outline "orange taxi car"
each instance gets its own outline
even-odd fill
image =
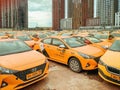
[[[0,90],[13,90],[20,89],[36,82],[44,78],[48,75],[48,64],[49,64],[45,56],[38,52],[34,50],[33,50],[27,45],[22,41],[15,39],[1,39],[0,42]]]
[[[112,45],[100,59],[99,63],[98,64],[98,72],[101,78],[104,79],[104,80],[109,82],[120,86],[120,40],[116,40]]]
[[[109,33],[104,33],[106,34],[101,33],[103,34],[99,33],[95,33],[97,34],[94,34],[94,38],[95,37],[103,41],[106,41],[108,39],[109,35]]]
[[[40,46],[41,50],[45,56],[46,56],[51,60],[61,63],[68,65],[72,71],[77,72],[79,72],[83,70],[92,70],[97,68],[97,63],[99,60],[100,56],[104,54],[104,52],[100,49],[96,47],[94,47],[90,45],[86,45],[81,42],[79,42],[78,43],[77,38],[73,37],[65,36],[67,37],[63,37],[55,36],[57,37],[52,37],[46,38],[42,40],[41,41]]]
[[[6,33],[0,33],[0,39],[8,39],[9,37],[4,34]]]
[[[37,51],[39,51],[40,47],[39,46],[39,41],[32,40],[28,35],[17,35],[16,38],[22,40],[23,41],[29,46],[33,49]]]
[[[79,36],[75,35],[74,37],[78,38],[80,40],[84,43],[87,44],[91,44],[93,46],[97,47],[101,49],[105,52],[112,44],[111,42],[107,41],[103,41],[99,39],[92,36],[87,35],[89,36]]]

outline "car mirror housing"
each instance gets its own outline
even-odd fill
[[[65,45],[59,45],[60,48],[65,48]]]

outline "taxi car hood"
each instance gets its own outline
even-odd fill
[[[35,41],[34,40],[30,40],[28,41],[24,41],[28,46],[32,47],[35,43]]]
[[[116,67],[116,68],[120,69],[120,52],[113,51],[109,50],[105,51],[107,52],[99,59],[101,60],[107,65],[112,67]]]
[[[106,46],[110,47],[112,44],[113,43],[106,41],[102,41],[104,42],[95,43],[101,46]]]
[[[13,70],[23,70],[37,66],[38,66],[44,63],[46,58],[44,57],[46,56],[44,56],[38,52],[33,50],[32,50],[30,51],[29,51],[21,53],[12,54],[10,55],[0,56],[0,66],[5,67],[3,68],[7,68]]]
[[[98,57],[104,54],[104,52],[100,49],[96,47],[89,45],[84,46],[75,48],[73,48],[73,49],[79,52],[89,55],[93,56]]]

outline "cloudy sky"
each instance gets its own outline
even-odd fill
[[[45,27],[49,26],[47,27],[52,26],[52,0],[28,0],[28,14],[29,20],[28,18],[29,26],[30,27],[44,27],[47,26]]]
[[[28,14],[29,20],[28,18],[29,26],[30,27],[51,27],[52,25],[52,0],[28,0]],[[95,4],[94,6],[95,8],[94,7],[95,13],[96,11],[96,0],[95,0]],[[68,15],[66,14],[65,13],[65,18],[68,18],[66,16]],[[96,13],[95,14],[94,12],[94,16],[96,16]],[[66,0],[65,0],[66,2],[68,1]],[[67,3],[66,6],[67,8]]]

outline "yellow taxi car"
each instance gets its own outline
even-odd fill
[[[4,34],[6,33],[1,32],[0,35],[0,39],[8,39],[9,37]]]
[[[83,43],[91,45],[97,47],[101,49],[105,52],[112,44],[111,42],[107,41],[103,41],[99,39],[89,35],[85,36],[74,35],[74,37],[75,37],[82,41]]]
[[[13,90],[20,89],[36,82],[44,78],[48,75],[48,66],[49,64],[45,56],[38,52],[34,50],[33,50],[27,45],[22,41],[15,39],[1,39],[0,42],[0,90]]]
[[[116,40],[109,49],[108,51],[107,49],[107,51],[100,59],[98,66],[98,72],[100,76],[100,77],[109,82],[120,86],[120,40]]]
[[[39,40],[35,41],[37,40],[33,40],[27,35],[16,35],[16,38],[22,40],[23,41],[29,46],[33,49],[37,51],[41,50],[40,49],[39,44]]]
[[[61,63],[68,65],[72,71],[77,72],[79,72],[83,70],[91,70],[96,69],[98,64],[97,63],[99,60],[100,56],[104,54],[104,52],[100,49],[96,47],[90,45],[86,45],[81,42],[77,41],[78,39],[75,37],[66,36],[66,37],[55,36],[53,37],[46,38],[42,40],[41,41],[40,46],[41,50],[45,56],[46,56],[51,60]]]
[[[109,33],[104,33],[106,34],[102,33],[98,33],[94,34],[94,36],[95,37],[103,41],[106,41],[108,39],[109,35]]]

